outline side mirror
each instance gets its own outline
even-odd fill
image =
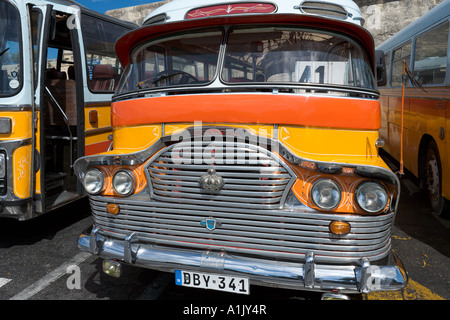
[[[385,55],[383,51],[381,50],[376,50],[375,53],[375,58],[376,72],[377,82],[379,87],[385,86],[387,83],[387,75],[386,68]]]

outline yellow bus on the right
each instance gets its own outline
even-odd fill
[[[406,169],[415,176],[422,187],[426,189],[432,210],[440,216],[450,217],[450,75],[448,71],[450,62],[449,26],[450,20],[450,0],[445,0],[420,18],[377,47],[377,50],[385,51],[387,79],[387,85],[380,87],[382,120],[380,135],[385,142],[384,149]]]

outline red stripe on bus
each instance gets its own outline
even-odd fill
[[[108,149],[110,146],[112,142],[110,141],[105,141],[103,142],[97,143],[85,146],[85,155],[87,156],[96,154],[108,151]]]

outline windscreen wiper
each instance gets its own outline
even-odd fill
[[[0,57],[9,50],[9,47],[7,48],[0,53]]]

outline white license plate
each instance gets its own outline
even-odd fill
[[[235,293],[242,294],[249,294],[250,292],[249,282],[248,278],[244,278],[238,277],[213,274],[178,270],[175,270],[175,281],[177,285],[197,288],[210,289]]]

